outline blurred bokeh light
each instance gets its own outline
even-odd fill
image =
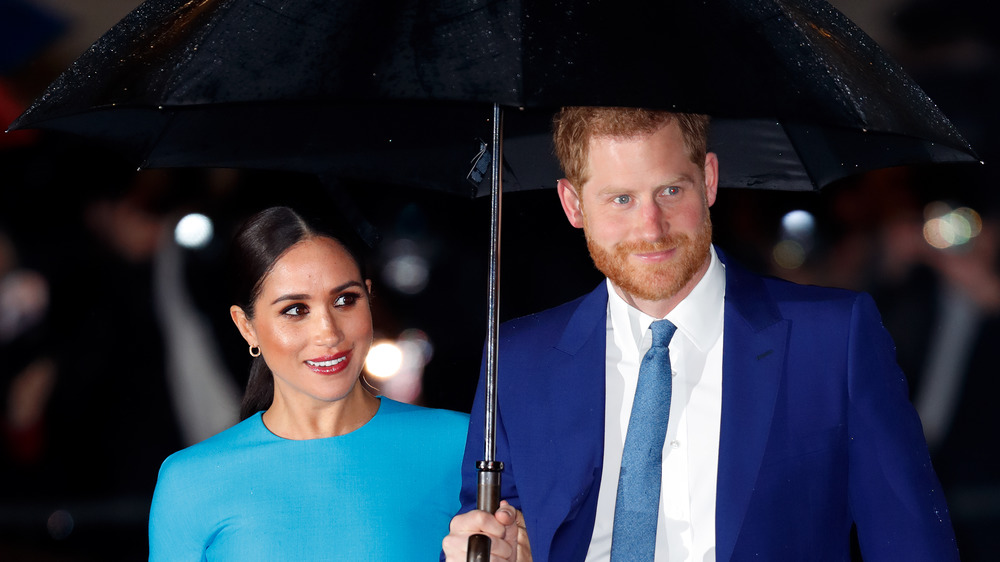
[[[366,371],[377,378],[386,379],[394,376],[398,373],[403,362],[403,354],[399,347],[395,342],[384,340],[374,343],[369,352],[365,365]]]
[[[388,285],[400,292],[409,295],[418,294],[426,288],[430,277],[430,264],[420,253],[419,245],[408,239],[402,239],[394,242],[387,251],[389,256],[382,273],[383,277]]]
[[[968,207],[960,207],[953,209],[949,204],[942,202],[935,202],[928,205],[925,209],[925,221],[923,231],[925,240],[935,248],[944,249],[963,246],[979,235],[982,229],[982,221],[978,212]]]
[[[181,246],[190,249],[196,249],[205,247],[211,242],[214,234],[214,229],[212,221],[205,215],[198,213],[192,213],[183,217],[177,224],[175,228],[174,234],[176,242]]]
[[[816,222],[815,217],[808,211],[797,209],[786,213],[781,220],[781,239],[777,242],[772,251],[773,262],[781,268],[788,270],[796,269],[802,266],[814,245]]]

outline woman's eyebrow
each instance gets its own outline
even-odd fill
[[[287,294],[277,297],[272,303],[272,305],[276,304],[283,301],[298,300],[308,300],[309,296],[308,294]]]
[[[351,287],[363,287],[363,285],[360,281],[352,280],[341,285],[333,288],[330,292],[331,294],[340,292],[347,289]]]
[[[310,298],[310,294],[288,294],[280,296],[273,301],[272,305],[276,304],[283,301],[298,300],[306,300]],[[351,287],[361,287],[362,283],[356,280],[352,280],[331,289],[330,293],[337,293]]]

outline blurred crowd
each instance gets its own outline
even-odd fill
[[[325,186],[304,177],[217,170],[135,170],[111,154],[73,138],[24,130],[0,138],[0,560],[143,560],[147,511],[159,464],[168,454],[232,424],[248,361],[242,340],[229,324],[223,257],[228,234],[243,216],[273,203],[336,209]],[[984,0],[902,0],[866,3],[865,13],[878,19],[879,38],[946,113],[981,155],[985,165],[911,167],[874,172],[840,181],[817,195],[724,190],[712,212],[719,244],[750,267],[796,281],[872,292],[894,341],[949,502],[964,560],[993,560],[1000,551],[1000,454],[996,364],[1000,357],[1000,196],[996,163],[1000,64],[993,6]],[[383,233],[383,245],[371,251],[374,270],[389,263],[401,240],[417,247],[430,268],[425,289],[409,294],[376,281],[375,324],[397,332],[419,327],[436,346],[417,399],[429,405],[469,411],[485,332],[487,230],[473,225],[488,219],[488,201],[458,201],[432,194],[386,198],[372,191],[357,195],[357,204]],[[592,287],[599,279],[580,244],[565,241],[579,235],[563,221],[554,193],[519,193],[506,200],[502,316],[515,316],[555,304]],[[66,62],[46,50],[77,24],[47,2],[0,0],[0,126],[10,123]],[[178,219],[191,211],[213,217],[217,237],[198,249],[178,247],[173,235]],[[844,0],[845,13],[859,4]],[[444,318],[456,308],[462,318]]]

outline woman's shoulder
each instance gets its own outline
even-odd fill
[[[426,470],[436,474],[445,466],[445,473],[451,474],[449,467],[455,466],[457,477],[465,449],[469,423],[469,415],[461,412],[402,403],[383,396],[377,417],[381,419],[370,435],[378,435],[368,443],[374,445],[378,443],[394,455],[401,455],[424,468],[413,470]]]
[[[251,447],[254,442],[266,439],[269,434],[264,427],[260,418],[262,413],[258,413],[200,442],[180,450],[167,457],[161,468],[161,473],[167,470],[176,470],[182,467],[198,466],[207,463],[216,463],[222,458],[231,456],[241,449]]]
[[[447,441],[460,442],[464,445],[469,423],[469,414],[451,410],[415,405],[401,402],[382,396],[380,408],[377,416],[382,419],[380,426],[384,428],[390,428],[393,433],[404,432],[412,435],[416,439],[422,439],[422,436],[433,436],[436,441]]]
[[[469,420],[469,414],[446,409],[434,408],[397,401],[381,395],[381,402],[379,414],[388,417],[405,417],[413,421],[450,425],[456,424],[467,425]]]

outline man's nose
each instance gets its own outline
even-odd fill
[[[666,234],[669,229],[669,224],[664,210],[654,202],[644,202],[638,210],[639,230],[639,234],[642,239],[649,241],[658,241]]]

